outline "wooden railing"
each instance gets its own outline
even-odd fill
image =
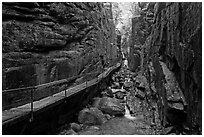
[[[100,74],[97,72],[84,74],[84,75],[75,76],[70,78],[60,80],[35,86],[28,87],[24,88],[21,88],[6,90],[3,91],[3,99],[5,94],[10,94],[17,91],[25,91],[30,94],[29,95],[30,99],[27,104],[17,106],[7,110],[3,110],[2,115],[2,123],[3,127],[10,125],[14,123],[20,119],[24,119],[29,116],[29,121],[33,121],[33,117],[34,113],[47,107],[55,104],[62,101],[68,97],[81,91],[95,84],[99,83],[102,79],[106,77],[112,72],[118,68],[119,68],[121,64],[117,63],[116,65],[109,68],[99,75],[91,80],[84,80],[86,81],[78,85],[76,85],[72,87],[65,87],[65,90],[59,91],[59,92],[52,95],[46,97],[37,101],[35,101],[34,94],[36,90],[36,89],[50,87],[50,86],[65,85],[71,80],[79,77],[86,76],[89,74],[95,74],[93,73]]]
[[[105,76],[109,75],[110,72],[114,69],[120,65],[119,63],[114,66],[107,69],[107,70],[100,74],[100,72],[87,73],[85,74],[75,76],[60,80],[47,83],[39,85],[33,86],[28,87],[11,89],[5,90],[2,91],[2,98],[3,102],[2,106],[3,110],[9,109],[29,103],[31,104],[31,111],[33,111],[33,102],[35,101],[43,98],[49,96],[67,89],[68,88],[68,84],[70,84],[70,81],[76,80],[76,79],[81,77],[85,77],[85,82],[87,82],[87,77],[90,75],[95,75],[97,76],[97,80],[102,77]],[[53,87],[55,88],[58,86],[64,86],[64,88],[56,92],[52,93],[45,93],[47,94],[43,96],[39,94],[40,95],[36,96],[37,91],[41,92],[43,88],[44,89]],[[66,92],[65,93],[66,95]]]
[[[29,102],[33,102],[34,101],[42,98],[53,94],[61,91],[59,91],[52,93],[48,92],[43,96],[39,94],[38,96],[33,95],[38,91],[41,92],[42,90],[47,88],[60,86],[60,85],[65,87],[63,88],[67,88],[70,81],[74,80],[78,78],[90,75],[96,74],[96,75],[101,73],[99,72],[94,72],[92,73],[88,73],[71,77],[64,79],[47,83],[42,84],[34,86],[27,87],[4,90],[2,91],[3,107],[2,105],[3,110],[18,106],[23,105]]]

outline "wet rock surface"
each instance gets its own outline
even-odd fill
[[[124,115],[125,110],[124,106],[121,105],[119,101],[120,100],[114,99],[116,98],[103,97],[100,101],[99,105],[99,109],[105,113],[112,115]]]
[[[82,135],[136,135],[161,134],[162,129],[159,118],[157,110],[153,104],[148,104],[145,96],[146,94],[146,85],[144,86],[145,90],[136,90],[138,81],[140,83],[145,82],[143,81],[137,80],[137,82],[133,80],[137,74],[123,68],[119,72],[115,73],[112,77],[113,81],[110,86],[103,89],[98,97],[92,98],[92,103],[82,110],[80,112],[78,118],[81,117],[82,113],[89,111],[89,114],[93,107],[101,111],[100,115],[96,115],[97,118],[94,119],[92,114],[90,119],[90,115],[82,115],[86,122],[82,122],[83,120],[78,119],[77,123],[82,123],[81,130],[77,131],[72,128],[77,134]],[[112,88],[116,79],[121,79],[121,76],[124,80],[124,83],[121,84],[121,88]],[[112,97],[108,96],[103,97],[105,96],[101,95],[105,92],[110,92],[114,95]],[[100,125],[95,121],[98,117],[99,119],[103,118],[105,122],[100,122]],[[124,85],[127,87],[124,90]],[[94,111],[94,118],[96,111]],[[137,93],[141,91],[143,93]],[[138,94],[142,94],[139,97]],[[90,122],[92,124],[86,124]],[[126,85],[124,84],[126,82]],[[73,127],[73,122],[72,125]]]
[[[90,108],[86,108],[80,111],[79,114],[78,119],[79,123],[81,123],[87,125],[99,125],[103,124],[106,120],[105,116],[103,115],[102,111],[99,110],[99,109],[92,107]]]

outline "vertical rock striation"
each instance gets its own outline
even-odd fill
[[[145,18],[146,22],[150,21],[151,30],[150,33],[142,33],[144,34],[149,34],[145,36],[139,35],[144,29],[138,27],[137,33],[133,32],[136,36],[133,40],[139,41],[139,44],[142,44],[144,48],[144,58],[135,60],[136,59],[132,59],[136,62],[144,60],[144,68],[149,76],[151,76],[150,81],[154,81],[151,85],[152,90],[156,90],[158,97],[158,104],[160,111],[160,118],[164,125],[167,123],[175,124],[181,127],[185,122],[191,129],[202,130],[202,3],[175,3],[166,3],[151,3],[147,4],[143,18],[133,22],[133,26],[141,23]],[[143,40],[145,37],[145,44],[137,39]],[[136,18],[142,18],[140,16]]]
[[[146,42],[146,40],[150,34],[152,27],[152,21],[154,5],[155,3],[148,3],[143,2],[142,7],[140,11],[140,14],[136,15],[132,18],[132,31],[131,36],[132,40],[130,48],[129,59],[130,68],[132,71],[143,70],[144,58],[144,56],[143,51],[145,47],[144,46]],[[138,8],[137,6],[136,8]]]
[[[202,52],[202,3],[157,3],[155,6],[156,13],[155,14],[155,23],[152,30],[151,50],[152,50],[155,57],[160,58],[160,60],[167,64],[168,69],[174,73],[176,78],[185,97],[188,105],[186,109],[187,116],[186,121],[193,127],[200,127],[201,130],[202,120]]]

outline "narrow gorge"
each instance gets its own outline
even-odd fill
[[[131,135],[135,134],[156,135],[193,135],[202,134],[202,2],[81,2],[2,2],[2,134],[45,134],[76,135]]]

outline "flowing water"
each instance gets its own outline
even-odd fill
[[[119,86],[115,88],[111,87],[107,87],[107,89],[111,90],[114,97],[111,98],[117,98],[116,95],[119,91],[123,96],[124,94],[124,99],[118,99],[124,107],[125,111],[125,115],[121,116],[110,115],[106,122],[101,125],[95,125],[89,126],[83,125],[83,127],[79,132],[75,133],[74,134],[85,135],[134,135],[147,134],[145,135],[159,134],[159,129],[158,125],[152,124],[151,121],[153,121],[155,115],[152,115],[152,112],[147,102],[143,99],[137,98],[134,94],[135,91],[131,89],[127,89],[127,87],[124,87],[124,83],[121,85],[119,84],[120,82],[119,81],[115,81],[111,84],[114,84],[114,82],[118,82]],[[125,83],[126,82],[132,82],[132,79],[129,77],[132,77],[133,73],[129,71],[125,65],[121,68],[121,70],[116,74],[123,78]],[[72,132],[68,134],[73,134],[73,133]]]

